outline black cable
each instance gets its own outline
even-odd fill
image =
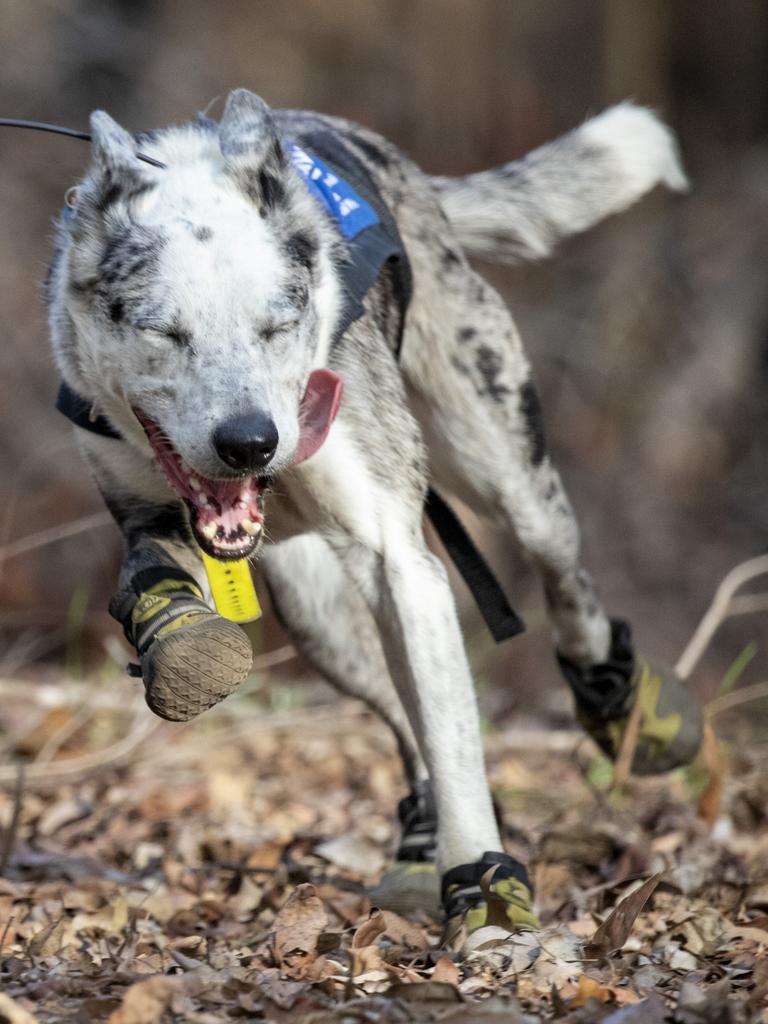
[[[53,133],[75,138],[86,141],[91,141],[91,134],[48,123],[0,117],[0,127],[13,127]],[[137,152],[135,157],[151,165],[163,169],[167,168],[165,164],[153,158]]]

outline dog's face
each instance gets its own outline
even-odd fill
[[[221,124],[173,129],[141,142],[142,148],[167,166],[158,169],[137,159],[135,140],[103,112],[92,116],[94,166],[77,193],[64,247],[64,268],[52,300],[54,333],[67,334],[58,343],[60,363],[108,415],[114,409],[122,430],[129,415],[136,427],[127,437],[145,445],[139,422],[170,485],[187,503],[198,543],[214,557],[243,557],[253,550],[261,534],[263,480],[311,453],[318,429],[324,438],[340,396],[334,380],[310,373],[333,317],[335,296],[328,237],[300,180],[285,159],[270,112],[258,97],[240,90],[229,97]]]

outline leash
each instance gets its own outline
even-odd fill
[[[85,141],[91,141],[91,135],[88,133],[50,123],[0,117],[0,127],[11,127],[53,133]],[[167,165],[138,151],[135,157],[157,168],[165,169]]]
[[[363,299],[385,265],[392,275],[401,305],[401,319],[395,354],[399,358],[406,309],[411,297],[412,284],[410,265],[394,219],[382,198],[368,170],[320,121],[318,131],[302,141],[302,145],[321,155],[349,190],[349,197],[360,200],[356,190],[362,193],[375,216],[352,232],[340,221],[339,210],[315,189],[315,194],[345,236],[354,259],[349,262],[344,282],[347,300],[336,335],[337,340],[354,321],[363,315]],[[453,510],[437,492],[429,488],[424,509],[447,552],[467,585],[494,640],[500,642],[524,631],[526,626],[510,604],[499,582]],[[79,427],[109,438],[122,439],[104,416],[94,416],[88,402],[62,381],[56,403],[56,408]],[[50,123],[0,117],[0,126],[53,133],[83,141],[92,141],[89,133]],[[329,170],[318,158],[305,176],[309,185],[318,180],[317,169]],[[157,168],[165,169],[166,164],[137,151],[137,158]],[[351,177],[355,188],[346,185]]]

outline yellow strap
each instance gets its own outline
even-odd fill
[[[205,552],[201,552],[216,609],[221,616],[231,621],[242,623],[252,621],[261,617],[262,611],[254,587],[249,564],[247,560],[221,562],[208,556]]]

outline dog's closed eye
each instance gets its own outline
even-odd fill
[[[296,330],[302,321],[298,318],[279,322],[269,322],[260,329],[260,334],[267,342],[276,336]]]
[[[178,325],[167,324],[151,321],[142,321],[134,325],[142,334],[152,340],[159,341],[165,341],[170,340],[178,345],[183,346],[188,345],[191,340],[191,334]]]

